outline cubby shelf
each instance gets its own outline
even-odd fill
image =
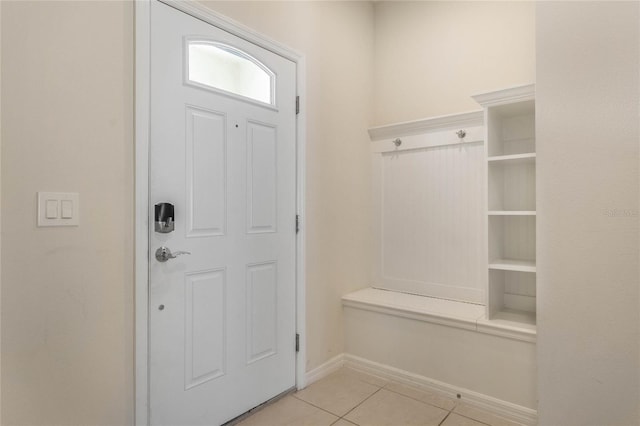
[[[529,272],[536,273],[536,263],[533,261],[518,260],[508,259],[497,259],[490,262],[488,266],[489,269],[510,271]]]
[[[525,153],[523,154],[505,155],[488,157],[487,159],[490,164],[518,164],[535,163],[536,157],[536,153]]]
[[[491,319],[491,322],[507,327],[517,329],[528,329],[535,332],[536,326],[536,313],[534,312],[510,309],[505,309],[495,313]],[[481,320],[477,322],[480,327],[483,321]]]
[[[493,216],[534,216],[536,215],[536,211],[527,210],[527,211],[504,210],[490,210],[492,211],[488,211],[488,215]]]

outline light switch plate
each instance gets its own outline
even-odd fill
[[[37,227],[64,226],[79,226],[79,193],[48,192],[37,192],[38,199],[37,214]]]

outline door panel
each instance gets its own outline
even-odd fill
[[[226,315],[225,292],[226,282],[224,269],[208,271],[187,274],[185,278],[185,345],[184,349],[185,367],[185,389],[189,389],[219,377],[225,374],[225,361],[226,343],[224,321]]]
[[[188,106],[186,110],[186,192],[187,200],[186,205],[187,237],[202,237],[224,235],[226,218],[226,118],[224,114]]]
[[[175,231],[165,234],[154,232],[151,222],[150,239],[152,253],[160,246],[191,252],[163,262],[152,258],[150,266],[150,407],[152,424],[219,424],[231,419],[295,385],[295,64],[285,59],[161,3],[152,2],[150,203],[169,202],[175,206]],[[252,58],[273,74],[273,105],[189,83],[185,61],[190,40],[222,46]],[[199,71],[207,79],[207,59],[200,58]],[[211,71],[216,73],[216,58],[211,58]],[[235,83],[225,80],[223,87],[233,89]],[[255,89],[243,86],[248,93]]]
[[[247,232],[252,233],[276,232],[277,228],[277,129],[273,126],[249,121],[248,126],[247,143],[248,147],[247,170],[247,207],[248,227]]]
[[[253,363],[277,353],[277,287],[278,279],[276,262],[268,262],[260,264],[247,266],[247,340],[246,344],[247,350],[247,364]]]

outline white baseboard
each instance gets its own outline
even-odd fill
[[[401,383],[415,388],[422,389],[447,397],[455,399],[460,395],[460,400],[472,406],[486,410],[513,421],[527,425],[537,425],[537,410],[515,404],[463,388],[458,387],[436,380],[393,367],[348,354],[341,354],[336,356],[305,374],[306,386],[310,385],[314,382],[319,380],[338,370],[344,366],[371,375]]]
[[[305,378],[306,386],[308,386],[314,382],[319,380],[325,377],[341,368],[344,364],[344,360],[345,354],[339,354],[331,359],[310,371],[305,374]]]
[[[348,354],[343,354],[341,358],[343,366],[379,377],[456,399],[460,394],[460,400],[468,404],[491,412],[516,422],[528,425],[537,425],[537,410],[515,404],[473,391],[458,387],[393,367]],[[314,373],[319,367],[308,374]],[[335,357],[330,362],[340,357]],[[341,367],[336,367],[333,371]]]

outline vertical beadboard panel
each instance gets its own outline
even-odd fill
[[[532,162],[528,164],[512,164],[490,163],[488,171],[489,181],[489,210],[528,210],[532,211],[536,210],[535,197],[535,163]]]
[[[502,152],[504,155],[531,152],[535,152],[535,114],[527,114],[507,117],[502,120],[501,132]]]
[[[502,168],[504,169],[502,186],[503,200],[503,206],[495,210],[536,210],[535,199],[535,162],[527,164],[505,164]]]
[[[518,260],[532,261],[536,259],[536,246],[535,242],[536,230],[536,221],[534,216],[500,216],[495,218],[496,221],[501,222],[503,229],[503,239],[502,243],[503,249],[503,258]]]
[[[384,153],[379,164],[381,170],[377,181],[380,186],[381,229],[380,234],[381,249],[379,287],[425,295],[481,303],[485,302],[482,275],[485,268],[483,256],[484,198],[484,160],[482,142],[449,146]]]

